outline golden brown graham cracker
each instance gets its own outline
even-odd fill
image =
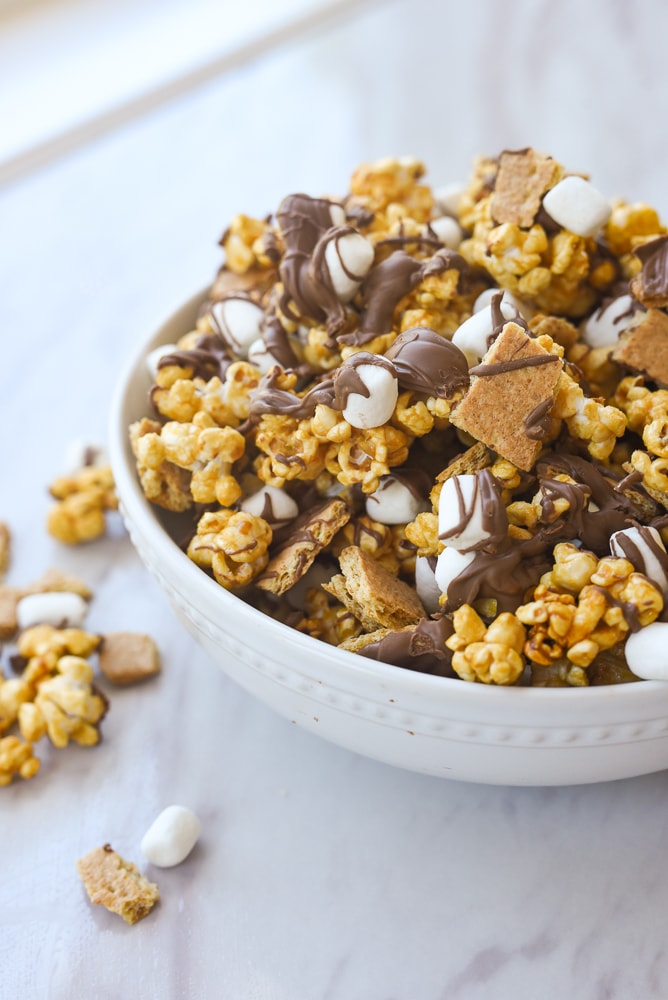
[[[128,924],[134,924],[149,914],[160,897],[157,885],[148,881],[134,864],[123,859],[108,843],[91,851],[77,862],[77,868],[91,902],[96,905],[100,905],[121,916]]]
[[[260,589],[281,595],[291,588],[308,570],[316,557],[332,540],[334,536],[350,519],[351,513],[346,503],[338,498],[334,498],[298,518],[288,538],[271,557],[264,571],[256,580],[256,584]]]
[[[497,223],[511,223],[523,228],[531,227],[540,208],[543,195],[556,182],[559,168],[555,161],[536,152],[532,148],[518,151],[506,151],[501,153],[491,208],[493,220]]]
[[[668,386],[668,314],[651,307],[642,317],[639,322],[634,323],[625,331],[612,355],[613,360],[635,372],[642,373],[663,387]]]
[[[398,579],[379,563],[357,546],[349,546],[341,552],[339,558],[342,574],[336,576],[327,584],[323,584],[323,589],[337,598],[369,631],[382,627],[394,629],[417,623],[426,613],[414,589]]]

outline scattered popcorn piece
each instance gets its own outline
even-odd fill
[[[23,737],[32,742],[47,735],[56,748],[65,748],[71,740],[83,746],[92,746],[99,742],[99,725],[108,707],[108,701],[92,687],[93,669],[86,659],[72,655],[64,655],[57,662],[55,675],[44,680],[38,686],[34,701],[21,704],[18,714],[19,726]]]
[[[201,823],[196,814],[186,806],[172,805],[162,811],[148,829],[141,841],[141,850],[147,860],[158,867],[165,868],[176,866],[186,859],[196,844],[201,831]]]
[[[16,609],[18,627],[23,630],[39,624],[49,624],[58,628],[81,627],[86,617],[88,609],[88,604],[79,594],[62,591],[30,594],[20,599]]]
[[[148,915],[159,899],[159,891],[157,885],[148,881],[140,872],[136,865],[124,859],[107,844],[88,853],[77,862],[77,869],[90,900],[95,905],[101,905],[110,911],[119,915],[129,924],[134,924]]]
[[[548,213],[558,224],[571,232],[583,237],[593,236],[603,227],[610,217],[612,209],[607,199],[587,181],[577,176],[569,176],[562,180],[546,194],[543,200],[543,206]]]
[[[119,685],[128,685],[142,681],[159,673],[161,669],[160,655],[156,645],[152,638],[145,634],[128,632],[105,633],[99,652],[98,662],[101,673],[110,681]]]
[[[16,736],[7,736],[0,739],[0,788],[10,784],[15,775],[25,779],[31,779],[39,770],[40,762],[33,754],[33,749],[31,743],[26,743]]]
[[[60,477],[53,481],[50,487],[51,495],[59,502],[48,512],[47,523],[47,530],[55,538],[64,543],[73,545],[92,540],[104,534],[106,528],[105,513],[117,509],[118,505],[111,468],[107,465],[98,466],[90,465],[82,468],[72,475]]]

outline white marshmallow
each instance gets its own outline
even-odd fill
[[[378,522],[387,525],[404,524],[413,520],[419,513],[430,509],[431,505],[414,494],[407,485],[390,474],[380,478],[378,489],[369,495],[366,500],[366,512],[369,517]]]
[[[261,329],[264,313],[260,306],[248,299],[231,297],[214,302],[211,308],[211,312],[215,325],[228,346],[237,356],[246,359],[249,347],[261,336]]]
[[[360,429],[369,429],[384,425],[392,416],[398,397],[398,383],[396,375],[383,366],[375,364],[359,364],[356,369],[357,374],[369,391],[369,397],[356,393],[349,393],[342,416],[350,425]]]
[[[299,514],[299,508],[295,500],[282,490],[274,486],[264,485],[261,489],[245,498],[240,504],[241,510],[259,517],[266,517],[267,522],[273,527],[285,524],[293,520]]]
[[[602,310],[598,310],[585,321],[582,331],[582,341],[592,348],[607,347],[617,343],[619,337],[631,321],[634,299],[629,295],[623,295],[614,299]]]
[[[373,263],[375,251],[371,243],[360,233],[351,230],[328,240],[325,249],[325,259],[332,285],[337,296],[342,303],[348,303],[354,296]]]
[[[452,250],[456,250],[462,241],[463,237],[463,232],[457,221],[450,216],[445,215],[430,221],[429,227],[444,246]]]
[[[346,224],[346,217],[344,208],[339,204],[333,202],[330,206],[330,217],[333,226],[342,226]]]
[[[163,810],[151,825],[141,841],[141,851],[150,863],[158,867],[172,867],[181,863],[190,853],[198,840],[201,830],[200,820],[193,811],[183,806],[173,805]]]
[[[177,344],[167,344],[158,346],[148,353],[145,359],[146,367],[152,379],[155,380],[161,358],[180,350]]]
[[[435,189],[434,194],[435,203],[442,212],[457,216],[461,208],[462,200],[466,190],[466,185],[458,182],[454,182],[449,184],[441,186]]]
[[[46,624],[62,628],[81,627],[85,619],[88,609],[87,602],[78,594],[70,592],[50,592],[28,595],[18,602],[16,612],[19,629],[26,629],[39,624]]]
[[[247,361],[259,370],[261,374],[266,374],[271,368],[277,366],[282,367],[270,352],[263,338],[259,336],[250,346],[248,350]]]
[[[501,306],[502,315],[507,319],[512,319],[517,311],[522,317],[527,318],[526,314],[529,312],[526,305],[508,290],[504,290],[502,295]],[[492,300],[501,290],[497,288],[489,288],[482,292],[476,299],[473,306],[473,312],[474,314],[491,305]]]
[[[484,543],[491,535],[484,526],[483,505],[483,497],[477,485],[477,478],[475,474],[454,475],[443,483],[439,500],[439,534],[447,546],[459,550],[470,549]],[[449,533],[462,524],[463,528],[454,534]]]
[[[454,548],[447,547],[438,555],[435,573],[436,583],[442,594],[447,594],[448,588],[452,582],[456,578],[468,567],[475,557],[475,552],[463,553]]]
[[[76,439],[68,443],[63,460],[63,471],[70,474],[75,473],[85,467],[98,467],[108,464],[108,456],[105,449],[100,445],[81,439]]]
[[[625,645],[625,656],[628,666],[635,675],[645,680],[668,680],[668,622],[654,622],[629,635]]]
[[[665,597],[668,593],[668,577],[660,559],[645,536],[648,532],[653,542],[662,553],[666,552],[660,533],[655,527],[647,526],[641,530],[637,527],[632,527],[613,533],[610,539],[610,549],[611,555],[617,558],[624,558],[632,562],[636,571],[642,573],[660,589]],[[624,549],[624,538],[628,540],[634,548],[638,550],[640,558],[635,560],[632,555],[627,555]]]
[[[466,357],[470,368],[476,365],[488,350],[488,340],[493,330],[492,306],[488,305],[481,309],[461,324],[452,336],[452,343],[460,349]],[[508,320],[514,319],[515,311],[511,303],[501,300],[501,314]]]
[[[547,192],[543,200],[544,208],[555,222],[571,232],[583,237],[593,236],[606,222],[611,214],[611,207],[607,199],[587,181],[577,176],[568,176]]]
[[[428,615],[433,614],[440,610],[439,600],[441,591],[436,579],[435,573],[430,564],[429,557],[417,556],[415,568],[415,583],[416,591]]]

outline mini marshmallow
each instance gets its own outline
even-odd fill
[[[22,630],[41,624],[46,624],[60,628],[81,627],[85,619],[88,609],[87,603],[79,594],[61,591],[32,594],[24,597],[18,602],[16,612],[18,626]]]
[[[165,344],[157,347],[148,353],[145,359],[145,364],[151,378],[155,380],[161,359],[180,350],[177,344]]]
[[[668,622],[654,622],[629,635],[625,645],[625,657],[630,670],[640,678],[648,680],[668,680]]]
[[[173,867],[185,860],[194,847],[199,837],[201,829],[200,821],[193,811],[183,806],[173,805],[163,810],[151,825],[141,841],[141,851],[150,863],[161,868]]]
[[[454,333],[450,341],[465,354],[470,367],[476,365],[488,350],[488,341],[493,331],[494,326],[491,305],[487,305],[478,311],[460,325]],[[505,301],[505,295],[501,302],[501,314],[508,320],[515,318],[516,312],[512,304]]]
[[[463,238],[463,232],[457,221],[451,216],[445,215],[430,221],[428,227],[443,244],[447,248],[454,250],[458,248]]]
[[[635,300],[629,295],[623,295],[614,299],[603,308],[598,310],[585,321],[582,330],[582,341],[592,348],[599,348],[611,346],[617,343],[620,335],[625,330],[633,316]]]
[[[558,224],[571,232],[583,237],[593,236],[607,221],[611,214],[611,207],[607,199],[587,181],[577,176],[568,176],[547,192],[543,200],[543,206],[552,219]]]
[[[241,510],[263,518],[273,527],[283,525],[293,520],[299,514],[299,508],[295,500],[281,489],[266,484],[261,489],[245,498],[241,503]]]
[[[367,496],[366,503],[366,513],[373,520],[386,525],[404,524],[413,520],[419,513],[430,509],[432,505],[418,496],[403,482],[391,474],[381,477],[377,490]]]
[[[461,206],[463,197],[466,191],[466,185],[458,182],[454,182],[449,184],[441,186],[435,189],[434,194],[435,203],[440,210],[445,213],[454,216],[458,216]]]
[[[342,226],[346,224],[346,217],[344,207],[336,203],[331,203],[329,212],[332,224],[332,226]]]
[[[361,429],[369,429],[385,425],[392,415],[398,398],[398,382],[389,362],[387,362],[388,367],[378,364],[357,364],[355,369],[358,376],[369,391],[369,396],[351,392],[348,396],[342,412],[344,418],[351,426]]]
[[[415,572],[415,583],[416,591],[428,615],[434,614],[440,610],[439,600],[441,591],[436,579],[435,572],[428,557],[418,555],[416,559]]]
[[[261,335],[261,327],[264,316],[262,308],[250,300],[242,297],[230,297],[218,301],[212,304],[210,312],[216,328],[230,349],[240,358],[246,358],[249,348]]]
[[[642,573],[661,590],[665,598],[668,594],[668,576],[665,568],[668,563],[668,556],[660,534],[656,528],[649,526],[640,527],[632,527],[615,532],[610,539],[610,551],[612,556],[626,559],[632,563],[636,571]],[[662,555],[667,557],[662,564]],[[631,543],[626,546],[625,542]]]
[[[509,320],[515,317],[515,311],[525,318],[528,311],[526,304],[519,299],[507,290],[503,292],[501,303],[501,311],[503,316]],[[474,314],[491,305],[493,297],[501,291],[497,288],[489,288],[482,292],[476,299],[473,305],[473,312]]]
[[[446,594],[451,583],[468,567],[475,557],[475,552],[463,553],[454,548],[446,547],[438,556],[434,574],[436,583],[442,594]]]
[[[261,374],[265,374],[272,368],[276,366],[282,367],[276,358],[269,351],[263,338],[259,336],[250,346],[248,350],[247,361],[259,370]]]
[[[439,536],[449,547],[459,550],[467,550],[479,547],[491,538],[490,532],[485,525],[484,495],[480,487],[480,481],[476,474],[454,475],[443,483],[439,499]]]
[[[360,286],[361,282],[368,272],[373,262],[375,253],[373,246],[361,233],[351,230],[333,236],[327,243],[325,249],[325,258],[332,286],[339,300],[343,303],[347,303],[353,298]]]
[[[65,451],[63,462],[63,469],[65,473],[73,474],[85,467],[98,467],[108,464],[108,456],[105,449],[100,445],[91,443],[82,439],[75,439],[69,443]]]

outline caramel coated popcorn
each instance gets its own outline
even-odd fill
[[[138,477],[148,500],[181,516],[186,553],[216,582],[279,620],[321,641],[399,666],[484,684],[553,686],[622,683],[648,676],[643,662],[627,660],[629,638],[650,625],[668,628],[668,236],[652,206],[605,198],[588,177],[529,147],[478,158],[456,199],[429,186],[424,164],[413,158],[388,158],[356,168],[347,194],[337,198],[290,194],[265,218],[237,214],[220,240],[226,257],[192,330],[152,359],[152,412],[129,428]],[[7,718],[35,715],[7,689]]]

